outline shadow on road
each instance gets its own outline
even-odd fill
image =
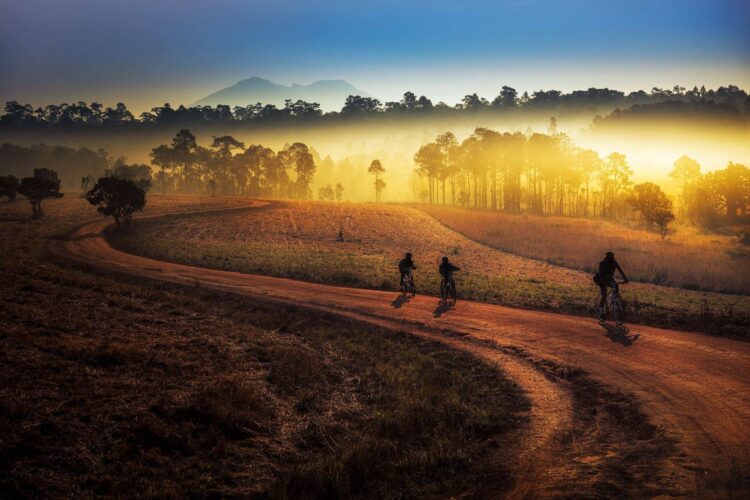
[[[433,317],[437,318],[439,317],[444,313],[448,311],[451,307],[447,302],[440,301],[438,305],[434,311],[433,312]]]
[[[605,322],[600,322],[600,324],[606,331],[606,337],[610,339],[612,342],[620,344],[624,346],[631,346],[641,335],[636,333],[637,334],[630,335],[630,329],[621,325],[612,325]]]
[[[402,296],[404,295],[399,295],[396,299],[391,302],[391,305],[395,308],[400,308],[401,306],[409,301],[408,297]]]

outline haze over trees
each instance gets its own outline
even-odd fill
[[[170,145],[160,145],[151,151],[152,164],[156,166],[155,183],[162,193],[175,192],[198,193],[209,191],[225,195],[238,195],[287,197],[301,199],[312,198],[311,185],[317,168],[313,154],[307,145],[299,142],[291,144],[276,152],[261,145],[248,146],[230,136],[214,137],[210,148],[201,147],[190,130],[182,129],[175,136]]]
[[[614,152],[602,158],[595,151],[578,148],[564,133],[544,134],[501,133],[485,128],[478,128],[459,144],[450,132],[441,134],[433,141],[421,146],[414,155],[415,171],[425,186],[425,203],[543,215],[596,216],[611,218],[637,218],[666,236],[669,224],[675,219],[672,202],[657,184],[646,182],[633,186],[631,168],[626,155]],[[733,223],[750,212],[750,170],[746,166],[730,162],[725,169],[702,175],[698,163],[686,156],[676,160],[672,176],[681,182],[680,210],[688,220],[706,226]]]
[[[383,102],[370,96],[349,95],[340,111],[321,112],[319,103],[287,99],[282,107],[268,103],[260,103],[231,106],[226,104],[185,106],[181,105],[176,108],[167,103],[142,113],[137,117],[121,102],[113,108],[94,102],[88,104],[84,102],[55,104],[35,108],[31,105],[9,100],[5,106],[5,112],[0,118],[0,129],[57,128],[76,130],[91,128],[168,126],[174,128],[182,128],[201,123],[270,123],[349,120],[364,117],[436,116],[484,113],[501,114],[524,112],[610,114],[595,120],[595,125],[602,126],[653,116],[678,116],[688,120],[698,116],[733,123],[747,123],[750,112],[750,99],[746,91],[732,84],[713,89],[693,87],[692,91],[676,85],[672,89],[652,88],[649,92],[641,90],[629,93],[605,88],[592,88],[565,93],[555,90],[541,90],[521,93],[507,85],[501,87],[496,97],[488,99],[474,93],[468,94],[459,102],[451,105],[443,102],[434,103],[431,99],[406,91],[400,101]]]
[[[102,176],[114,160],[102,149],[96,151],[86,148],[77,149],[63,146],[51,146],[40,144],[27,147],[5,143],[0,146],[0,173],[13,175],[19,178],[32,175],[34,170],[40,168],[52,168],[64,178],[75,181],[68,186],[77,188],[81,178],[90,175],[96,178]]]

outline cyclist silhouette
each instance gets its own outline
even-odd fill
[[[601,295],[600,307],[604,308],[606,303],[607,293],[607,287],[612,288],[614,293],[619,293],[619,288],[618,284],[615,280],[615,272],[619,271],[623,279],[623,283],[628,283],[629,281],[624,272],[616,260],[613,252],[607,252],[604,259],[599,263],[598,272],[594,277],[594,282],[600,287]]]
[[[411,274],[412,270],[415,270],[417,267],[414,263],[412,259],[412,254],[409,252],[407,252],[404,258],[400,261],[398,265],[399,271],[401,275],[401,279],[403,282],[404,277]]]
[[[449,260],[447,256],[443,256],[441,263],[439,267],[439,272],[443,280],[446,284],[450,284],[455,291],[455,283],[453,279],[453,272],[461,270],[459,268],[452,264]]]

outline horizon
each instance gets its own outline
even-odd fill
[[[41,104],[84,101],[111,104],[122,102],[138,113],[166,103],[187,105],[241,80],[255,76],[286,85],[304,85],[320,80],[343,80],[382,101],[397,100],[406,90],[446,103],[456,103],[468,92],[492,99],[504,84],[529,93],[541,89],[571,90],[606,87],[627,92],[655,87],[735,85],[750,88],[750,38],[742,20],[750,17],[750,5],[739,1],[639,2],[599,4],[585,0],[562,4],[544,0],[511,0],[499,3],[476,0],[457,6],[445,1],[398,3],[390,0],[375,6],[353,6],[339,0],[317,1],[306,4],[221,1],[208,7],[196,2],[177,11],[172,1],[150,6],[145,0],[100,3],[89,0],[75,0],[62,6],[50,0],[34,0],[21,4],[8,0],[0,0],[6,15],[0,26],[0,68],[7,68],[0,84],[0,99]]]

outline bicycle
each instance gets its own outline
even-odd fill
[[[601,302],[602,296],[601,291],[598,295],[595,305],[595,309],[597,317],[600,322],[605,322],[607,317],[611,317],[619,327],[623,324],[625,319],[625,303],[618,291],[613,288],[608,292],[604,307],[601,306]],[[627,283],[622,281],[617,281],[618,286]]]
[[[446,303],[450,305],[456,305],[456,288],[454,279],[452,277],[448,279],[443,278],[441,281],[441,287],[440,292],[442,300]]]
[[[403,275],[401,279],[401,288],[402,296],[406,297],[410,292],[413,298],[416,294],[416,290],[413,276],[414,275],[410,272]]]

